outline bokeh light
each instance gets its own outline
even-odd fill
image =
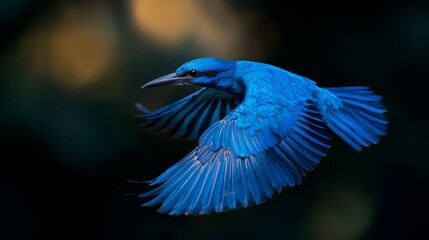
[[[153,39],[157,44],[161,44],[168,47],[178,47],[186,41],[194,42],[196,48],[206,54],[226,58],[237,58],[255,56],[263,57],[265,49],[271,49],[276,43],[274,28],[270,28],[270,23],[266,20],[261,18],[255,19],[258,14],[257,10],[242,12],[233,9],[227,1],[210,1],[188,0],[181,1],[167,0],[160,1],[154,0],[141,1],[139,0],[130,0],[130,6],[135,24],[144,36],[148,36]],[[255,29],[253,24],[257,21],[265,28]],[[265,47],[261,42],[268,43]],[[254,47],[255,44],[259,45],[258,48]]]
[[[349,185],[344,185],[331,186],[328,191],[324,192],[314,207],[314,211],[309,215],[309,224],[308,228],[309,234],[309,239],[320,240],[354,240],[363,239],[372,225],[375,213],[375,206],[376,204],[374,198],[364,191]]]
[[[73,88],[86,86],[102,79],[115,62],[118,57],[118,34],[112,18],[112,14],[105,4],[98,3],[87,6],[77,6],[69,4],[60,7],[55,14],[48,16],[42,20],[32,29],[24,37],[19,44],[19,53],[15,61],[26,68],[25,74],[32,76],[47,76],[57,83],[64,87],[69,87]]]

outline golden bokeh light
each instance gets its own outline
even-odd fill
[[[195,21],[196,12],[198,9],[194,0],[184,0],[180,1],[172,0],[131,0],[131,9],[135,24],[144,32],[157,40],[167,44],[171,44],[183,40],[192,30],[193,18]]]
[[[82,87],[102,79],[103,75],[110,69],[115,62],[118,45],[118,38],[109,9],[100,4],[97,4],[90,7],[68,6],[62,6],[54,16],[38,24],[32,29],[29,32],[19,45],[17,58],[18,64],[26,69],[26,73],[32,76],[46,76],[62,86],[71,88]]]
[[[198,55],[204,54],[226,58],[239,58],[257,55],[261,55],[264,50],[260,45],[253,43],[265,37],[255,31],[250,34],[248,30],[252,27],[251,14],[246,14],[239,12],[233,10],[230,4],[225,1],[213,0],[209,1],[189,0],[178,1],[172,0],[130,0],[130,9],[136,28],[145,36],[147,36],[156,43],[164,46],[173,47],[188,41],[199,54]]]

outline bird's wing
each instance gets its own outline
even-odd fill
[[[270,198],[276,189],[279,193],[284,186],[293,186],[300,183],[306,172],[312,170],[322,157],[326,155],[330,145],[331,135],[312,102],[308,101],[292,109],[285,108],[268,116],[258,113],[258,109],[247,106],[246,99],[238,108],[233,111],[224,119],[215,123],[205,131],[199,140],[199,144],[192,152],[161,175],[152,181],[150,185],[159,185],[148,193],[141,194],[140,197],[155,196],[143,206],[152,206],[156,204],[161,204],[159,211],[174,215],[187,214],[207,214],[213,212],[221,212],[254,204],[259,204]]]
[[[139,119],[139,123],[150,128],[170,131],[170,135],[174,137],[197,138],[210,126],[221,119],[223,119],[230,111],[238,106],[241,101],[240,98],[229,93],[209,88],[203,88],[198,91],[186,97],[154,111],[150,112],[141,105],[137,104],[137,108],[143,112]]]

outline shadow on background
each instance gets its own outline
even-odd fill
[[[278,239],[415,239],[425,232],[428,192],[427,125],[426,121],[429,42],[429,18],[428,3],[409,2],[405,3],[377,2],[366,4],[359,1],[345,2],[341,5],[324,2],[275,3],[270,1],[131,0],[127,1],[43,1],[27,0],[0,2],[0,21],[2,29],[0,65],[0,136],[0,239]],[[151,79],[171,72],[183,62],[205,56],[266,62],[305,76],[318,82],[320,86],[366,85],[384,97],[390,121],[388,134],[380,143],[360,152],[355,151],[336,137],[329,154],[304,181],[303,185],[284,191],[262,205],[223,214],[197,217],[172,217],[156,213],[156,208],[139,208],[142,201],[124,193],[139,193],[147,190],[146,184],[126,183],[127,179],[144,181],[152,179],[188,153],[197,142],[171,139],[165,134],[154,133],[136,126],[134,102],[141,102],[150,109],[162,106],[196,89],[191,87],[168,87],[141,90],[141,86]]]

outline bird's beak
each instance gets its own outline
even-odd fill
[[[173,73],[166,75],[151,81],[142,86],[142,88],[153,87],[166,85],[171,84],[181,84],[186,83],[193,77],[187,76],[179,76],[174,73]]]

